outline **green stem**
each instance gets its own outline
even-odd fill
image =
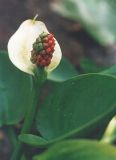
[[[34,79],[33,77],[33,82],[35,89],[35,96],[33,100],[33,104],[29,106],[31,107],[29,109],[28,107],[27,115],[26,113],[25,119],[21,132],[21,134],[29,133],[31,129],[34,119],[36,116],[38,106],[38,102],[41,91],[41,89],[46,78],[46,75],[44,70],[38,70],[39,71],[36,71]],[[23,146],[22,142],[19,141],[17,146],[11,158],[11,160],[20,160],[23,153]],[[39,78],[38,76],[39,74]],[[39,91],[39,93],[37,92]],[[39,90],[38,89],[39,87]]]
[[[38,16],[38,14],[36,14],[32,21],[34,24]]]
[[[10,126],[10,125],[5,128],[5,129],[7,133],[9,139],[12,146],[13,151],[16,147],[17,147],[18,143],[17,137],[13,127],[14,126]],[[25,156],[24,154],[21,158],[21,160],[26,160]]]
[[[101,142],[110,144],[114,144],[116,141],[116,115],[110,122],[107,127],[101,140]]]

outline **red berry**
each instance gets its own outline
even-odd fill
[[[46,60],[43,59],[40,63],[41,66],[46,66]]]
[[[34,43],[34,47],[36,47],[32,50],[31,55],[31,59],[32,63],[36,64],[39,68],[39,66],[43,67],[48,66],[51,62],[52,57],[53,55],[55,44],[55,40],[53,35],[51,34],[46,33],[42,33],[40,37],[40,39],[39,37],[36,41],[36,43]]]
[[[51,48],[47,48],[46,51],[47,54],[51,54]]]
[[[43,56],[43,59],[47,60],[49,57],[49,55],[47,54]]]
[[[47,62],[50,62],[51,60],[50,56],[47,60]]]
[[[52,44],[53,45],[55,46],[55,41],[53,41]]]
[[[50,39],[48,42],[49,45],[52,45],[53,43],[52,39],[51,41]]]
[[[39,62],[43,59],[41,55],[38,55],[38,60]]]
[[[52,52],[54,52],[54,45],[53,45],[50,47]]]
[[[51,62],[51,58],[48,58],[46,62],[46,63],[48,66]]]
[[[49,34],[48,37],[49,41],[51,38],[52,40],[54,36],[51,34]]]

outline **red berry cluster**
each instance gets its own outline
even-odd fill
[[[43,67],[48,66],[51,62],[52,57],[53,55],[55,44],[55,40],[53,35],[49,33],[43,32],[36,40],[36,41],[33,45],[33,50],[31,52],[31,59],[32,63],[36,64],[38,66]]]

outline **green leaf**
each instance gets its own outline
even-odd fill
[[[80,136],[85,136],[87,132],[97,125],[102,125],[104,122],[109,121],[116,112],[116,78],[110,76],[98,74],[88,74],[86,75],[81,75],[59,84],[57,84],[57,86],[54,92],[53,93],[49,93],[49,95],[46,95],[46,99],[44,101],[42,106],[40,107],[37,118],[37,128],[38,130],[44,138],[50,141],[56,139],[64,138],[72,136]]]
[[[103,71],[100,73],[104,74],[116,76],[116,66],[114,66],[110,67],[110,68]]]
[[[100,143],[96,141],[82,140],[69,140],[71,141],[67,141],[61,142],[53,146],[47,150],[47,151],[40,155],[34,157],[33,160],[115,160],[116,158],[116,148],[112,146],[105,144]]]
[[[30,76],[19,70],[12,64],[8,57],[8,56],[7,52],[1,51],[0,54],[0,126],[5,125],[11,124],[15,124],[19,122],[23,117],[27,108],[31,105],[31,102],[33,98],[33,92],[31,78]]]
[[[39,147],[46,146],[48,143],[49,142],[42,138],[42,137],[30,134],[22,134],[20,135],[19,136],[19,140],[26,144],[30,145],[31,146]]]
[[[48,75],[48,80],[56,81],[57,82],[61,82],[69,79],[77,75],[78,75],[78,73],[73,66],[67,59],[63,58],[62,59],[59,66],[52,72]]]
[[[116,23],[115,19],[116,11],[116,1],[114,0],[73,0],[58,0],[60,1],[55,1],[53,8],[53,9],[61,14],[66,17],[71,18],[69,19],[79,20],[82,25],[97,41],[103,45],[107,45],[114,44],[116,41]]]
[[[80,62],[80,67],[83,73],[95,73],[105,70],[106,68],[101,66],[97,66],[97,64],[95,64],[95,62],[90,59],[84,58],[85,59],[81,59]]]

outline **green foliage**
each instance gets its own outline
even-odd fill
[[[100,143],[96,141],[80,140],[69,140],[71,141],[67,141],[61,142],[55,145],[50,148],[44,153],[38,156],[36,156],[32,159],[35,160],[115,160],[116,158],[116,148],[112,146],[105,144]]]
[[[54,10],[58,12],[64,16],[74,20],[79,20],[82,25],[97,41],[103,45],[108,45],[112,44],[116,42],[116,25],[115,21],[116,7],[116,1],[114,0],[58,0],[60,1],[56,1],[54,7],[53,5]]]
[[[23,117],[27,108],[28,107],[30,106],[32,101],[34,92],[32,88],[32,80],[30,76],[24,73],[15,67],[11,62],[8,57],[8,56],[7,52],[1,51],[0,54],[0,126],[5,125],[11,124],[15,124],[19,122]]]
[[[85,59],[81,59],[80,62],[80,67],[83,73],[96,73],[102,71],[106,69],[105,67],[97,66],[97,65],[94,61],[90,59],[84,58]]]
[[[25,113],[27,107],[29,108],[30,105],[32,105],[32,101],[34,97],[33,97],[35,93],[33,86],[32,77],[29,75],[24,73],[15,67],[11,62],[8,57],[8,56],[7,52],[1,51],[0,54],[0,98],[1,102],[0,105],[0,126],[8,124],[15,124],[19,122],[23,117]],[[61,62],[61,63],[58,68],[49,75],[48,78],[50,80],[58,82],[64,81],[78,74],[77,72],[71,64],[70,62],[69,62],[65,59],[64,58]],[[15,115],[14,113],[15,110]]]
[[[80,63],[80,71],[87,74],[79,75],[79,73],[69,61],[64,58],[62,58],[60,65],[52,72],[48,76],[43,67],[36,67],[34,76],[31,76],[21,71],[14,66],[9,59],[7,52],[1,50],[0,55],[0,126],[11,125],[7,131],[15,149],[11,157],[11,160],[27,159],[28,157],[24,149],[24,145],[27,146],[42,148],[43,153],[33,157],[33,160],[116,160],[116,147],[107,144],[107,143],[112,144],[116,141],[116,125],[115,127],[116,116],[111,122],[110,119],[116,114],[116,66],[109,68],[99,67],[92,61],[88,59],[83,59]],[[116,23],[115,19],[116,9],[116,0],[58,0],[53,2],[54,4],[54,10],[66,17],[79,22],[86,30],[92,36],[102,45],[106,46],[116,44]],[[85,140],[85,138],[91,137],[91,132],[99,127],[100,133],[103,132],[104,126],[110,121],[110,122],[100,141],[99,142],[94,140]],[[21,127],[21,131],[18,137],[19,142],[15,136],[14,127],[13,125],[20,122],[24,117],[24,121]],[[42,87],[47,78],[48,89]],[[33,148],[25,148],[27,150]],[[39,49],[44,46],[41,45]],[[35,18],[37,18],[36,14]]]
[[[44,147],[50,144],[49,143],[49,142],[43,138],[42,137],[30,134],[21,134],[19,137],[20,141],[22,141],[22,142],[31,146],[38,147]]]
[[[48,75],[48,80],[54,81],[57,82],[61,82],[69,79],[73,77],[78,75],[78,73],[75,69],[74,67],[67,59],[63,58],[62,59],[58,67],[52,72]]]
[[[54,139],[61,138],[69,137],[73,135],[80,136],[86,135],[87,131],[92,129],[93,125],[95,128],[98,123],[103,124],[104,120],[106,121],[110,119],[116,112],[115,113],[116,107],[116,81],[115,77],[108,76],[99,74],[86,74],[88,75],[84,75],[78,76],[62,83],[56,85],[56,88],[54,92],[49,94],[44,101],[43,105],[40,107],[37,118],[37,128],[38,130],[44,138],[50,141]]]
[[[101,73],[104,74],[116,76],[116,66],[113,66],[107,69],[102,71]]]
[[[52,73],[48,76],[48,80],[51,80],[50,84],[55,84],[53,90],[49,90],[49,93],[44,95],[42,103],[39,103],[39,109],[35,118],[34,116],[38,107],[37,103],[38,99],[38,94],[42,95],[41,94],[40,90],[46,78],[45,72],[40,69],[36,70],[36,75],[34,81],[32,76],[26,74],[17,69],[9,60],[7,52],[2,51],[0,54],[0,120],[0,126],[14,124],[18,123],[24,116],[28,108],[29,109],[28,116],[26,116],[22,131],[19,137],[20,142],[19,143],[16,152],[16,157],[20,158],[22,154],[23,144],[24,143],[31,146],[41,148],[48,148],[48,151],[46,151],[42,154],[34,158],[34,160],[66,160],[64,159],[71,160],[108,160],[110,159],[115,160],[116,154],[116,148],[112,146],[101,143],[102,142],[83,140],[72,140],[61,142],[60,141],[66,138],[86,138],[86,135],[99,126],[104,126],[116,113],[116,79],[115,74],[116,67],[114,66],[104,71],[100,68],[98,69],[92,62],[88,61],[84,61],[84,63],[81,63],[81,68],[86,72],[101,72],[99,73],[94,73],[79,75],[71,64],[65,59],[63,59],[59,67]],[[36,127],[41,136],[34,135],[29,133],[33,122],[33,118],[37,119],[36,120]],[[59,83],[51,83],[53,82],[61,82]]]

